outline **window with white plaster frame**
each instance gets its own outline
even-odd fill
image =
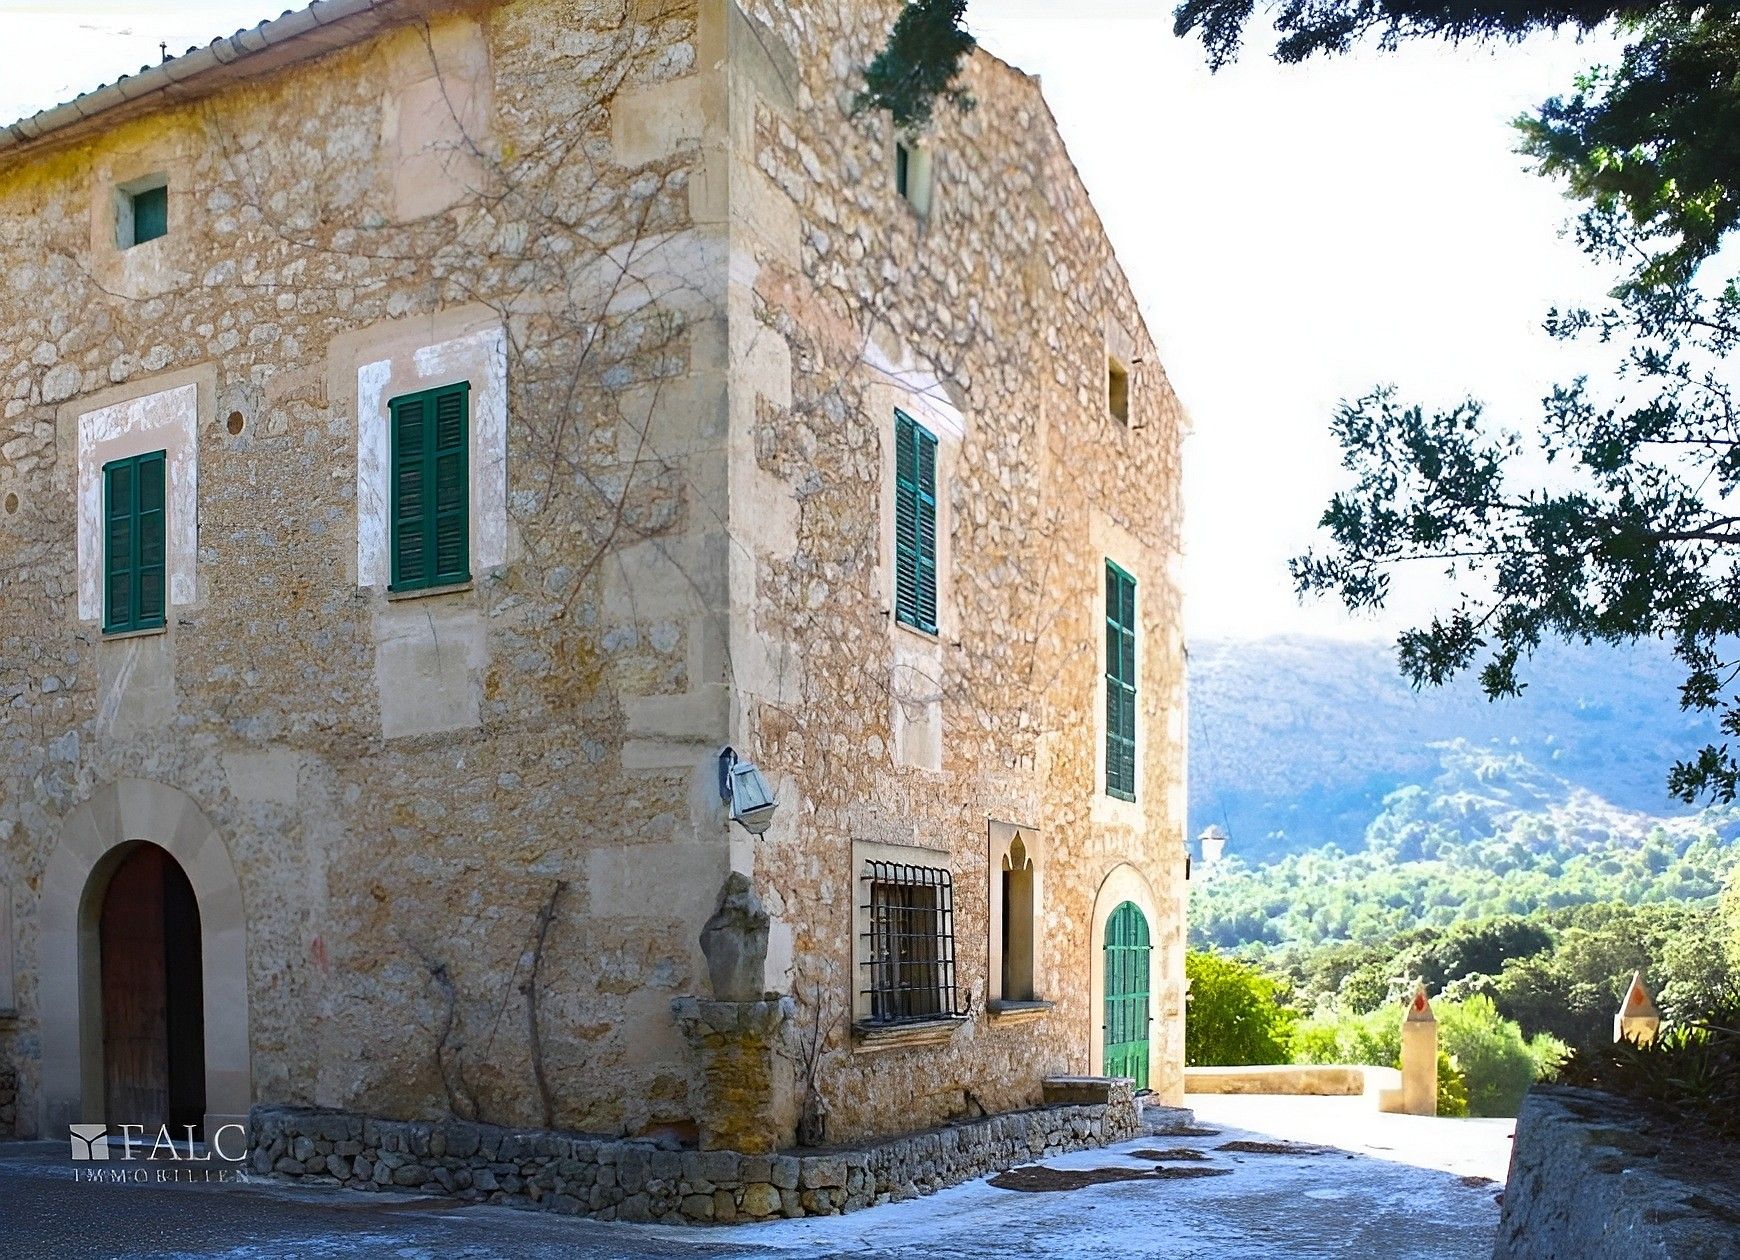
[[[110,462],[158,450],[165,451],[166,553],[167,621],[174,622],[173,609],[193,604],[197,597],[197,429],[199,414],[199,386],[190,383],[125,400],[80,414],[77,421],[77,488],[76,557],[78,573],[78,609],[80,620],[100,624],[104,616],[103,571],[104,562],[103,469]]]
[[[507,433],[507,351],[505,330],[497,324],[430,345],[392,350],[357,367],[357,585],[385,590],[391,582],[390,403],[393,399],[461,381],[470,381],[469,483],[471,568],[473,581],[506,564],[508,552],[506,457]],[[413,590],[395,598],[415,598],[453,588]]]

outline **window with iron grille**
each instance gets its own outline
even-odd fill
[[[1136,789],[1136,584],[1133,577],[1110,560],[1106,561],[1106,792],[1115,798],[1134,802]]]
[[[955,984],[951,877],[948,870],[877,861],[866,862],[863,880],[868,927],[862,961],[869,1024],[885,1025],[953,1018],[959,1014]]]
[[[895,485],[895,611],[897,621],[932,635],[937,634],[937,438],[905,413],[895,411],[896,470]]]

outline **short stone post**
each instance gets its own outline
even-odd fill
[[[795,1007],[790,997],[762,991],[770,921],[747,876],[733,870],[722,887],[716,910],[699,936],[714,997],[684,997],[673,1000],[671,1009],[696,1058],[699,1072],[691,1087],[691,1109],[698,1121],[700,1148],[766,1155],[790,1145],[796,1132],[796,1099],[794,1059],[787,1042]]]
[[[1641,1046],[1651,1044],[1659,1031],[1660,1012],[1643,980],[1641,971],[1635,971],[1621,1007],[1614,1017],[1614,1041],[1630,1040]]]
[[[1404,1014],[1401,1031],[1402,1114],[1435,1116],[1437,1107],[1437,1026],[1422,982],[1417,984]]]

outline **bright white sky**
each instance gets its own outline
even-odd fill
[[[969,21],[988,49],[1043,79],[1046,94],[1140,298],[1167,368],[1194,418],[1187,456],[1189,628],[1193,637],[1385,633],[1397,623],[1354,623],[1334,604],[1297,605],[1284,562],[1311,542],[1317,517],[1342,476],[1326,422],[1338,400],[1392,380],[1411,398],[1448,403],[1470,392],[1520,423],[1532,422],[1550,382],[1599,363],[1549,342],[1538,325],[1550,303],[1594,298],[1605,285],[1560,231],[1569,207],[1513,153],[1508,119],[1557,91],[1609,49],[1561,37],[1493,51],[1420,47],[1280,68],[1256,49],[1234,68],[1209,76],[1200,47],[1170,34],[1171,0],[970,0]],[[0,89],[0,117],[16,118],[158,60],[160,41],[174,53],[283,12],[288,0],[0,0],[0,43],[10,54]],[[1424,582],[1401,605],[1418,612],[1435,590]]]

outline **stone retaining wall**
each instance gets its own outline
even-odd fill
[[[1685,1149],[1664,1151],[1659,1127],[1652,1127],[1630,1103],[1596,1091],[1566,1087],[1536,1087],[1528,1093],[1519,1115],[1493,1260],[1562,1260],[1567,1257],[1625,1256],[1630,1260],[1733,1256],[1740,1236],[1740,1190],[1719,1184],[1720,1173],[1691,1180],[1693,1156]],[[1704,1150],[1705,1171],[1731,1168],[1718,1150]]]
[[[253,1169],[305,1182],[340,1184],[352,1189],[412,1191],[498,1203],[533,1204],[560,1212],[610,1219],[680,1223],[727,1223],[786,1216],[831,1215],[922,1195],[1024,1162],[1124,1140],[1139,1132],[1136,1109],[1125,1085],[1110,1104],[1047,1107],[986,1118],[851,1149],[768,1155],[662,1149],[649,1143],[510,1129],[459,1121],[390,1121],[319,1109],[255,1107],[249,1119]]]

